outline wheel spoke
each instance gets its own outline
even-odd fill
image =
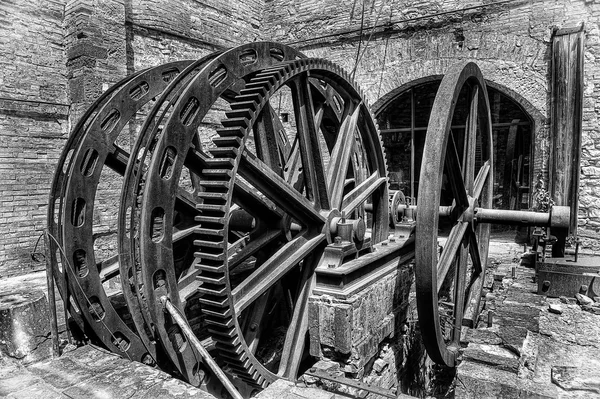
[[[120,273],[119,264],[118,260],[120,256],[116,255],[96,265],[100,267],[99,276],[102,283],[116,276]]]
[[[470,109],[467,121],[465,135],[463,157],[463,168],[462,168],[465,186],[467,193],[472,195],[473,191],[473,183],[475,167],[476,143],[478,119],[479,89],[477,85],[471,90]]]
[[[255,301],[245,320],[243,330],[245,331],[244,338],[249,349],[252,354],[256,353],[262,330],[261,321],[265,312],[267,305],[269,302],[269,292],[261,296],[257,301]]]
[[[297,137],[293,143],[289,154],[284,168],[284,176],[286,181],[290,184],[295,185],[300,179],[301,175],[300,168],[301,164],[300,153],[298,147],[298,142]]]
[[[195,266],[200,262],[195,258],[192,264],[186,272],[180,276],[177,282],[178,291],[181,302],[186,302],[190,297],[196,293],[197,289],[200,285],[200,282],[197,278],[199,271]]]
[[[261,161],[249,153],[243,153],[239,167],[239,173],[257,189],[262,192],[265,196],[273,200],[277,206],[296,219],[308,223],[312,222],[321,225],[325,223],[324,217],[317,211],[312,203],[299,192],[295,190],[282,178],[275,173],[266,165]]]
[[[313,264],[305,264],[303,272],[301,290],[294,309],[291,322],[287,331],[284,345],[279,366],[278,375],[287,378],[294,378],[298,372],[304,350],[306,333],[308,332],[308,299],[311,293],[316,280],[314,273],[314,259],[311,260]]]
[[[233,254],[229,260],[228,267],[231,271],[240,264],[250,257],[255,255],[259,251],[267,245],[275,240],[281,236],[281,230],[268,230],[257,237],[252,237],[249,243],[239,250],[239,252]]]
[[[342,203],[342,212],[344,212],[348,215],[367,199],[370,195],[388,181],[385,177],[379,177],[379,172],[374,172],[371,176],[356,187],[345,196]]]
[[[306,188],[307,197],[315,203],[319,209],[330,209],[321,151],[315,123],[315,115],[307,76],[305,73],[298,76],[291,84],[292,97],[297,127],[304,179],[304,183]]]
[[[325,234],[321,233],[312,238],[308,238],[304,235],[299,236],[286,244],[256,270],[238,286],[232,290],[232,295],[235,305],[235,310],[238,315],[255,300],[293,268],[302,260],[312,253],[325,239]]]
[[[267,164],[276,174],[283,177],[283,171],[280,156],[280,145],[282,145],[279,130],[282,126],[278,116],[269,104],[263,109],[263,116],[255,124],[253,131],[257,157]]]
[[[474,200],[479,200],[481,195],[490,171],[490,162],[488,159],[482,166],[479,171],[474,183],[473,196]]]
[[[482,259],[480,254],[479,245],[476,233],[470,229],[468,233],[469,237],[469,251],[473,264],[473,273],[479,275],[484,270],[482,266],[486,259]]]
[[[465,297],[466,275],[468,255],[468,249],[465,245],[461,245],[457,263],[454,287],[454,310],[453,315],[454,317],[453,324],[452,344],[458,347],[460,340],[460,335],[462,327],[462,322],[464,314]]]
[[[356,105],[352,102],[348,102],[348,109],[339,131],[334,147],[331,153],[330,161],[327,172],[327,186],[330,192],[330,198],[331,206],[339,209],[342,205],[344,182],[346,178],[351,157],[355,150],[355,145],[354,134],[356,130],[361,107],[361,104]]]
[[[257,191],[246,183],[236,178],[233,196],[235,202],[254,216],[263,218],[266,220],[280,220],[283,216],[283,211],[277,208],[276,205],[263,196],[258,195]],[[203,169],[208,167],[206,162],[207,156],[201,152],[191,148],[188,152],[185,163],[191,173],[200,174]]]
[[[459,222],[454,225],[449,235],[439,260],[438,262],[437,281],[437,291],[438,293],[454,260],[463,240],[466,231],[468,226],[468,222]]]
[[[459,207],[467,208],[469,204],[461,169],[460,162],[456,146],[452,134],[449,135],[448,142],[448,146],[446,150],[446,160],[445,164],[447,171],[449,182],[455,199]]]

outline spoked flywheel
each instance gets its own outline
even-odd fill
[[[418,313],[421,332],[428,354],[437,363],[453,367],[459,354],[461,329],[466,309],[473,309],[476,318],[481,292],[481,282],[484,275],[491,227],[488,223],[478,223],[475,214],[477,208],[491,209],[493,182],[493,163],[491,122],[488,96],[484,80],[478,67],[473,62],[450,69],[443,79],[435,99],[428,126],[425,147],[430,150],[424,152],[419,183],[419,191],[417,200],[416,263],[416,282]],[[438,250],[440,244],[442,248],[441,255]]]

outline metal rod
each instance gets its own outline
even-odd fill
[[[234,399],[243,399],[242,395],[237,390],[235,387],[201,343],[191,329],[177,308],[173,305],[168,297],[163,296],[159,299],[178,326],[179,326],[184,334],[201,356],[203,360],[227,390]]]
[[[476,208],[475,213],[475,217],[479,223],[487,223],[504,224],[530,226],[538,226],[545,227],[550,226],[550,213],[526,211],[504,210],[487,209],[481,208]]]
[[[50,313],[51,332],[53,353],[55,357],[60,357],[60,348],[58,326],[57,318],[56,301],[54,282],[51,261],[50,263],[49,242],[46,232],[44,232],[45,261],[47,282],[48,298]]]
[[[410,91],[411,101],[411,152],[410,185],[410,193],[411,198],[415,198],[414,189],[415,167],[415,142],[414,144],[415,136],[415,104],[414,91],[411,87]]]

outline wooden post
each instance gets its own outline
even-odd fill
[[[579,184],[582,119],[583,87],[583,48],[584,32],[582,23],[581,27],[560,29],[554,32],[552,46],[551,111],[550,166],[549,188],[556,205],[570,206],[572,214],[568,231],[559,231],[553,232],[559,240],[553,247],[553,257],[564,256],[565,237],[569,234],[577,235],[578,190]]]

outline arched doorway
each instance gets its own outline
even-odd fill
[[[441,77],[433,77],[427,81],[420,81],[400,92],[380,106],[375,112],[382,135],[383,143],[387,153],[387,159],[391,189],[400,189],[407,195],[414,197],[418,191],[418,181],[427,125],[436,93],[441,81]],[[499,90],[488,85],[494,144],[494,209],[529,209],[530,188],[532,176],[533,154],[532,142],[534,123],[530,115],[513,99]],[[452,128],[457,131],[464,130],[467,108],[461,109],[467,102],[459,99]]]

